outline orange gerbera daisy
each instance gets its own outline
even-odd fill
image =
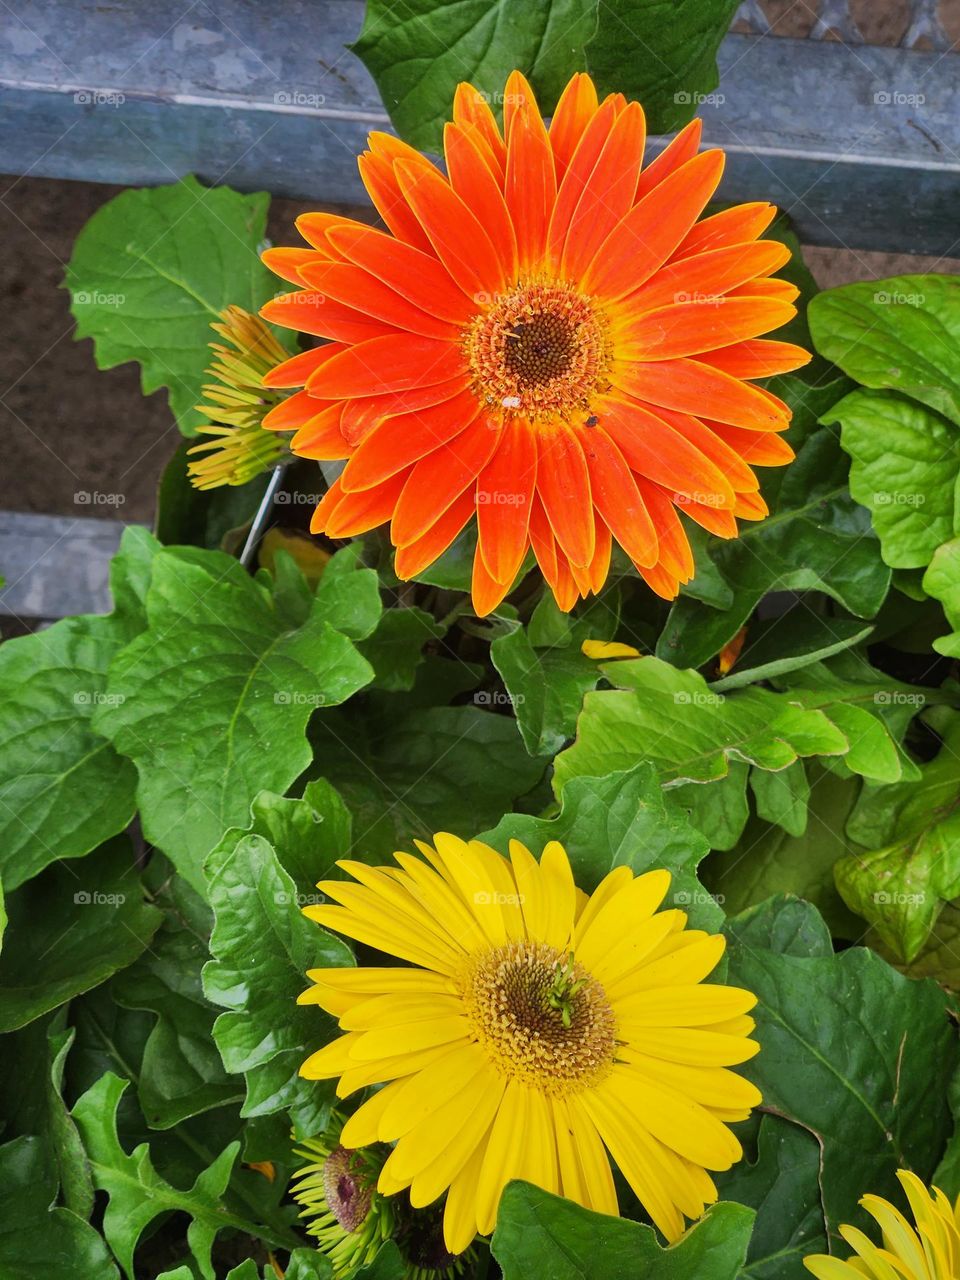
[[[515,71],[506,83],[503,136],[483,94],[460,85],[444,138],[447,174],[393,136],[374,132],[359,163],[364,182],[388,232],[327,213],[306,213],[296,224],[310,247],[268,249],[265,263],[300,289],[265,305],[264,318],[331,341],[285,362],[265,378],[270,388],[303,387],[267,416],[266,427],[294,431],[293,452],[320,460],[348,460],[313,516],[313,531],[346,538],[389,521],[399,577],[415,577],[438,557],[476,514],[478,531],[472,590],[477,613],[488,614],[509,591],[530,548],[562,609],[604,584],[615,538],[654,592],[671,599],[694,572],[692,556],[676,508],[722,538],[737,535],[736,518],[758,519],[767,513],[751,465],[783,465],[793,453],[777,433],[788,425],[791,410],[779,398],[747,381],[796,369],[810,357],[795,345],[759,338],[794,316],[795,286],[769,277],[790,257],[783,244],[759,239],[776,213],[768,203],[742,205],[697,221],[721,180],[724,158],[717,149],[698,154],[700,121],[694,121],[644,168],[644,112],[618,94],[599,102],[589,76],[573,76],[547,130],[526,80]]]

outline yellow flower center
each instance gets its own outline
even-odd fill
[[[588,415],[592,395],[606,386],[605,375],[608,359],[605,319],[588,298],[567,284],[522,283],[510,293],[497,295],[492,305],[470,325],[466,338],[467,357],[474,377],[474,391],[483,401],[507,414],[517,414],[532,420],[550,417],[570,418],[579,412]]]
[[[474,957],[463,977],[463,995],[474,1034],[502,1075],[548,1094],[560,1096],[593,1086],[611,1068],[616,1048],[616,1022],[604,989],[574,958],[542,943],[516,942]]]

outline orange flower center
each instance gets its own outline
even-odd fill
[[[510,293],[497,295],[491,306],[472,323],[466,335],[467,356],[474,379],[474,392],[487,404],[507,415],[516,414],[531,420],[556,417],[567,418],[581,411],[588,413],[592,394],[606,387],[605,375],[608,359],[605,319],[588,298],[567,284],[521,283]]]
[[[501,1074],[548,1094],[560,1096],[594,1086],[606,1073],[614,1060],[617,1025],[603,986],[569,956],[548,945],[526,941],[511,943],[474,957],[462,979],[464,1000],[474,1035]]]

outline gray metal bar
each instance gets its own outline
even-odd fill
[[[6,584],[0,591],[0,615],[28,620],[53,619],[80,613],[106,613],[112,607],[109,586],[109,562],[117,550],[125,525],[119,521],[0,512],[0,572]]]
[[[184,11],[184,0],[114,0],[22,0],[0,10],[0,172],[140,185],[163,183],[192,170],[205,180],[336,205],[364,200],[355,161],[368,129],[386,127],[386,115],[364,67],[343,46],[360,31],[362,0],[197,0]],[[727,147],[730,157],[723,195],[730,200],[770,198],[790,211],[809,243],[937,254],[956,252],[960,157],[960,88],[957,55],[730,34],[721,45],[721,89],[702,104],[706,142]]]

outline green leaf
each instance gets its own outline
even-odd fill
[[[170,186],[122,192],[97,211],[78,235],[65,281],[72,296],[71,311],[77,323],[75,337],[93,339],[98,367],[106,370],[135,359],[141,366],[141,385],[145,395],[167,387],[171,409],[185,435],[193,435],[203,419],[196,411],[210,358],[211,325],[227,305],[238,305],[253,313],[277,291],[277,281],[258,259],[264,237],[269,198],[265,193],[244,196],[224,186],[207,189],[190,175]]]
[[[537,0],[521,9],[505,0],[410,0],[401,7],[384,0],[368,0],[362,33],[351,47],[372,74],[397,131],[413,145],[426,150],[440,151],[443,123],[450,118],[455,88],[460,81],[469,81],[497,108],[501,107],[506,77],[518,67],[529,77],[544,111],[551,111],[572,72],[583,66],[583,46],[596,27],[596,0]]]
[[[303,916],[300,909],[304,896],[282,866],[276,850],[263,835],[229,831],[205,863],[209,898],[217,918],[209,947],[214,958],[203,970],[203,988],[208,999],[228,1011],[219,1016],[213,1034],[228,1072],[246,1077],[247,1096],[241,1114],[258,1117],[289,1108],[298,1137],[308,1137],[326,1125],[333,1096],[332,1085],[302,1080],[297,1073],[305,1058],[329,1040],[335,1024],[315,1006],[297,1006],[297,998],[307,984],[307,968],[353,964],[350,949]]]
[[[444,635],[444,628],[427,612],[418,608],[397,608],[384,611],[374,632],[357,647],[375,671],[375,687],[387,690],[409,690],[413,688],[418,668],[422,662],[424,645]]]
[[[560,613],[551,597],[544,597],[535,611],[528,627],[511,623],[511,629],[491,643],[491,660],[503,679],[526,749],[533,755],[554,755],[574,733],[584,694],[595,687],[602,675],[598,663],[581,653],[581,644],[588,639],[610,640],[616,631],[618,610],[600,598],[584,615],[574,619]]]
[[[435,707],[403,713],[391,703],[394,694],[377,699],[371,698],[361,714],[352,706],[349,713],[324,713],[310,728],[315,745],[313,769],[337,788],[352,811],[359,834],[353,855],[371,861],[387,859],[395,849],[407,847],[413,838],[430,839],[433,833],[444,830],[469,839],[493,823],[541,779],[545,762],[528,757],[513,719],[471,706]]]
[[[481,838],[506,855],[510,840],[518,839],[538,855],[548,841],[560,841],[568,854],[577,885],[590,893],[615,866],[628,865],[636,874],[662,866],[673,875],[672,902],[688,911],[697,927],[716,929],[724,917],[696,879],[696,867],[709,850],[704,838],[669,801],[670,793],[663,791],[658,775],[650,764],[643,763],[624,773],[570,779],[562,794],[560,811],[556,817],[548,819],[510,813]]]
[[[361,1268],[356,1274],[353,1280],[404,1280],[409,1273],[406,1265],[396,1245],[392,1240],[388,1240],[381,1248],[372,1262]]]
[[[767,483],[763,489],[772,513],[766,519],[745,526],[736,540],[724,542],[712,550],[712,559],[734,597],[726,609],[709,609],[696,600],[683,596],[674,604],[657,646],[657,655],[679,666],[699,667],[720,651],[746,622],[761,599],[771,591],[823,591],[855,618],[873,618],[889,590],[891,570],[881,561],[879,544],[871,531],[869,513],[851,498],[847,483],[848,461],[833,430],[822,427],[803,442],[793,463],[775,476],[773,493]],[[823,411],[836,399],[835,393],[822,404]],[[794,652],[792,646],[779,655],[781,659]],[[802,636],[799,652],[807,652]],[[811,403],[817,404],[817,393],[811,393]]]
[[[960,897],[960,759],[960,715],[953,713],[939,725],[944,735],[941,748],[935,759],[920,767],[920,778],[885,787],[865,789],[848,825],[848,833],[866,847],[837,863],[836,884],[847,905],[872,924],[881,940],[906,964],[914,960],[925,946],[944,902]]]
[[[843,398],[825,417],[826,422],[840,422],[842,446],[851,457],[850,490],[855,499],[870,510],[885,562],[896,569],[926,568],[938,546],[960,532],[957,526],[956,492],[960,463],[960,433],[954,425],[929,409],[893,393],[860,389]]]
[[[112,615],[70,617],[34,634],[9,640],[0,647],[0,685],[5,691],[0,707],[0,873],[8,893],[56,859],[78,858],[125,828],[134,816],[136,775],[134,769],[91,724],[97,710],[109,716],[116,706],[107,693],[107,669],[115,654],[143,628],[142,594],[151,558],[158,544],[144,529],[130,528],[124,532],[120,550],[111,566],[111,585],[116,605]]]
[[[715,1179],[722,1200],[732,1200],[754,1209],[757,1215],[744,1267],[738,1280],[799,1280],[808,1274],[802,1267],[802,1259],[809,1254],[825,1252],[827,1247],[822,1213],[819,1208],[819,1188],[820,1150],[815,1138],[808,1132],[775,1116],[767,1115],[760,1121],[755,1162],[743,1161]]]
[[[941,602],[948,622],[953,630],[951,634],[933,641],[934,650],[946,656],[956,658],[960,657],[960,589],[960,539],[955,539],[944,544],[937,549],[923,578],[923,589],[928,594]]]
[[[201,893],[204,887],[200,869],[202,860],[229,826],[245,823],[252,799],[262,788],[283,792],[310,763],[311,754],[303,732],[315,708],[341,703],[369,681],[373,671],[346,636],[329,623],[328,615],[348,624],[357,614],[336,592],[317,597],[307,622],[291,629],[279,615],[273,598],[233,560],[219,553],[183,549],[158,552],[147,600],[148,630],[118,656],[111,669],[108,693],[117,703],[95,720],[117,749],[135,761],[139,772],[138,798],[146,837],[168,854],[181,873]],[[349,576],[362,594],[368,570]]]
[[[615,7],[602,3],[597,6],[597,30],[586,46],[587,68],[596,79],[601,92],[622,92],[643,104],[650,134],[670,133],[688,122],[701,104],[713,105],[710,95],[720,81],[715,57],[723,37],[728,31],[739,0],[626,0]]]
[[[809,323],[817,350],[864,386],[897,391],[960,424],[960,280],[953,276],[928,274],[903,276],[846,285],[819,294],[809,305]]]
[[[960,1060],[956,1034],[948,1018],[948,998],[932,983],[907,980],[871,951],[856,947],[838,955],[824,954],[821,943],[803,944],[797,929],[797,903],[776,898],[729,923],[729,982],[757,993],[757,1036],[762,1052],[740,1070],[761,1088],[765,1108],[811,1132],[821,1148],[820,1197],[831,1249],[844,1248],[837,1235],[841,1222],[864,1227],[870,1220],[857,1204],[865,1189],[899,1203],[896,1169],[909,1168],[929,1182],[951,1126],[946,1090]],[[785,934],[781,919],[786,912],[789,923]],[[812,906],[802,912],[816,916]]]
[[[261,1238],[270,1245],[283,1246],[288,1242],[266,1227],[236,1215],[225,1207],[223,1200],[240,1144],[230,1143],[187,1191],[177,1190],[154,1169],[146,1142],[127,1155],[117,1135],[117,1108],[128,1082],[108,1072],[77,1101],[73,1112],[89,1157],[95,1186],[110,1196],[103,1218],[103,1234],[129,1280],[134,1279],[134,1256],[141,1234],[160,1216],[174,1211],[188,1215],[187,1243],[204,1280],[216,1280],[211,1256],[212,1244],[221,1230],[232,1229]]]
[[[810,613],[802,604],[776,618],[751,622],[743,649],[738,657],[735,670],[712,684],[716,692],[723,692],[783,676],[829,658],[862,642],[871,634],[873,626],[850,619],[823,617]]]
[[[807,828],[810,788],[804,763],[800,759],[780,772],[753,770],[750,775],[750,782],[755,801],[757,815],[767,822],[781,827],[791,836],[802,836]]]
[[[746,1254],[754,1216],[748,1208],[733,1204],[716,1204],[672,1246],[662,1249],[652,1228],[631,1221],[599,1214],[523,1182],[510,1182],[504,1192],[490,1249],[503,1269],[504,1280],[525,1280],[532,1276],[548,1276],[553,1280],[615,1280],[640,1275],[646,1280],[736,1280]]]
[[[259,505],[269,481],[269,474],[265,473],[242,485],[226,485],[210,490],[198,490],[188,479],[189,451],[195,442],[182,439],[162,472],[157,492],[155,531],[157,538],[165,545],[194,545],[214,550],[227,549],[224,544],[230,532],[249,524]]]
[[[78,1215],[63,1207],[50,1207],[56,1195],[56,1183],[50,1179],[42,1142],[39,1138],[26,1136],[0,1146],[0,1272],[5,1280],[36,1280],[40,1277],[54,1277],[58,1280],[118,1280],[118,1272],[99,1233]]]
[[[14,1030],[106,980],[112,974],[130,964],[144,951],[161,921],[161,912],[145,903],[129,840],[118,837],[87,858],[79,875],[64,865],[55,865],[8,897],[9,922],[5,949],[0,960],[0,1032]]]
[[[200,912],[193,903],[184,910],[183,899],[196,896],[185,883],[168,885],[161,900],[166,907],[163,923],[147,952],[113,982],[113,997],[125,1008],[148,1010],[158,1016],[144,1048],[138,1084],[138,1097],[146,1122],[153,1128],[171,1128],[182,1120],[227,1103],[243,1101],[243,1090],[226,1074],[212,1036],[216,1010],[202,995],[200,971],[208,956],[206,934],[196,929],[190,915]]]

